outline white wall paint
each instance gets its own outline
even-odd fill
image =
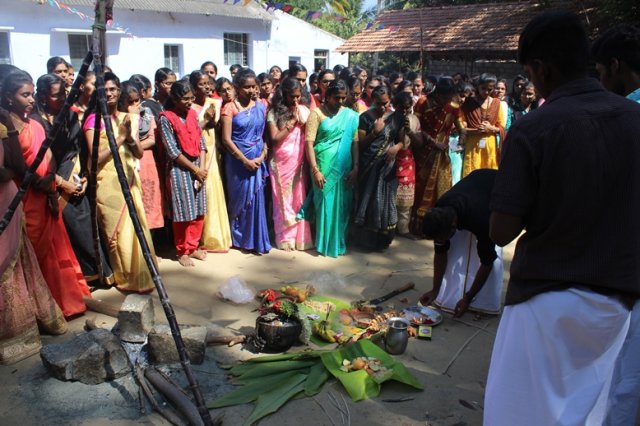
[[[348,56],[333,52],[343,40],[283,12],[276,11],[272,22],[227,17],[135,11],[115,9],[115,22],[130,29],[133,37],[122,34],[107,34],[107,64],[124,80],[134,73],[144,74],[152,80],[156,69],[164,66],[164,44],[181,44],[181,71],[185,74],[199,68],[204,61],[211,60],[217,64],[220,76],[229,76],[228,64],[224,64],[223,34],[227,32],[248,33],[248,51],[249,65],[258,73],[266,71],[272,64],[287,68],[289,56],[299,56],[303,64],[312,72],[314,49],[326,49],[330,51],[328,66],[348,63]],[[52,56],[61,56],[69,61],[68,37],[66,32],[52,32],[51,28],[69,28],[81,30],[91,30],[91,22],[44,4],[17,1],[5,8],[0,16],[0,26],[14,27],[9,36],[13,64],[27,71],[35,78],[46,72],[46,60]],[[77,7],[81,12],[91,15],[89,8]]]

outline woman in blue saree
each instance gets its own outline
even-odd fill
[[[258,98],[259,92],[255,74],[252,70],[246,69],[237,73],[233,83],[238,97],[224,106],[221,112],[222,132],[222,141],[226,150],[224,162],[228,201],[228,209],[233,247],[249,251],[258,254],[267,253],[271,248],[266,220],[264,188],[267,182],[268,174],[266,162],[267,148],[262,137],[265,125],[266,107]]]
[[[317,251],[325,256],[336,257],[346,252],[346,233],[353,200],[353,191],[352,186],[355,182],[358,174],[358,153],[357,132],[359,116],[354,110],[342,106],[347,96],[347,85],[341,80],[337,80],[327,88],[326,101],[322,106],[312,111],[306,124],[307,155],[312,173],[313,189],[310,195],[314,205],[316,226],[315,243]]]

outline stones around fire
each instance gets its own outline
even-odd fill
[[[118,323],[121,340],[134,343],[143,343],[146,339],[148,334],[152,329],[154,325],[154,316],[153,301],[149,295],[130,294],[125,299],[120,308],[118,315]]]
[[[148,344],[150,351],[151,363],[167,364],[180,362],[175,343],[169,325],[157,324],[148,336]],[[207,328],[203,326],[191,326],[181,325],[180,328],[181,335],[186,347],[190,360],[191,364],[201,364],[204,360],[206,346]]]
[[[128,358],[117,337],[109,331],[104,329],[96,329],[78,336],[71,340],[61,344],[51,344],[43,347],[40,352],[43,363],[51,375],[62,381],[79,381],[86,384],[97,384],[118,378],[127,374],[131,371],[129,365]]]

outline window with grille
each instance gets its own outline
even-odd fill
[[[79,70],[81,66],[83,61],[91,47],[91,34],[68,34],[69,52],[70,57],[70,61],[73,66],[75,70]]]
[[[315,50],[314,51],[314,70],[317,72],[326,69],[329,50],[317,49]]]
[[[248,66],[248,34],[244,33],[224,33],[224,63],[227,65],[239,64],[243,66]]]
[[[164,61],[165,67],[169,68],[178,75],[180,75],[180,45],[164,45]]]

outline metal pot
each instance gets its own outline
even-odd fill
[[[275,352],[283,352],[290,348],[298,339],[302,330],[302,326],[298,320],[291,318],[277,318],[271,321],[268,321],[261,317],[256,318],[256,335],[265,342],[264,349]]]
[[[388,319],[388,329],[385,336],[385,350],[389,353],[395,355],[399,355],[405,352],[408,342],[408,331],[409,323],[405,318],[397,317],[393,317]]]

